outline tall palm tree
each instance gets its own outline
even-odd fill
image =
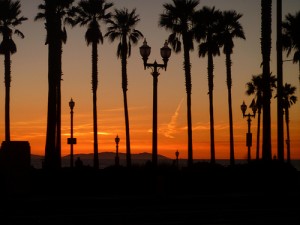
[[[191,103],[191,92],[192,88],[191,71],[190,53],[193,49],[194,32],[193,29],[193,19],[196,9],[199,4],[199,0],[172,0],[172,4],[166,3],[163,5],[165,12],[160,15],[159,26],[164,28],[172,33],[169,36],[168,41],[171,45],[176,54],[181,51],[183,44],[184,58],[184,63],[185,81],[187,97],[187,116],[188,138],[188,166],[191,167],[193,163],[193,157],[192,134],[192,126]]]
[[[222,30],[221,35],[221,43],[223,46],[223,52],[226,57],[226,80],[228,92],[228,104],[229,114],[230,136],[230,164],[233,165],[234,163],[234,143],[233,126],[232,105],[232,100],[231,89],[232,85],[231,68],[232,64],[231,59],[231,55],[233,52],[234,45],[233,38],[240,38],[245,39],[245,35],[242,27],[239,21],[243,14],[238,14],[237,12],[232,10],[233,11],[226,11],[222,12],[221,27]]]
[[[11,72],[11,55],[17,52],[17,48],[15,43],[12,38],[13,34],[16,34],[22,38],[24,38],[23,33],[19,30],[14,28],[22,24],[23,21],[27,20],[27,18],[20,16],[21,12],[21,6],[20,1],[4,0],[0,0],[0,35],[4,38],[0,44],[0,54],[4,54],[4,63],[5,69],[4,73],[5,93],[5,141],[10,141],[10,94]]]
[[[64,0],[59,2],[58,1],[56,14],[57,14],[58,27],[57,28],[60,35],[58,36],[59,40],[60,38],[58,51],[60,62],[57,66],[58,66],[59,76],[57,80],[56,89],[57,106],[56,111],[57,116],[56,133],[56,151],[58,155],[59,163],[60,166],[61,164],[61,87],[62,73],[63,75],[62,68],[62,51],[63,53],[62,45],[66,43],[67,39],[67,33],[65,27],[61,25],[63,25],[63,20],[66,24],[67,23],[70,15],[69,11],[74,0]]]
[[[300,28],[299,30],[300,24],[300,11],[299,11],[295,13],[295,15],[290,14],[290,13],[285,16],[285,20],[282,24],[283,32],[283,47],[287,52],[287,56],[289,56],[290,55],[292,51],[294,51],[293,62],[294,63],[298,63],[299,65],[299,83],[300,81]]]
[[[76,8],[75,20],[75,24],[79,24],[81,26],[87,26],[87,30],[85,34],[85,39],[88,46],[92,44],[92,84],[93,106],[93,122],[94,144],[94,168],[97,169],[99,168],[98,150],[98,139],[97,116],[97,99],[98,77],[98,44],[103,42],[103,36],[101,31],[100,22],[106,21],[111,17],[111,13],[106,11],[113,6],[113,3],[108,3],[104,0],[81,0]]]
[[[57,25],[55,17],[56,8],[54,2],[50,0],[44,0],[44,4],[40,4],[38,8],[41,10],[35,18],[35,21],[42,19],[45,19],[45,28],[47,33],[46,36],[46,40],[45,44],[48,45],[48,96],[47,119],[46,141],[45,150],[44,167],[49,168],[56,167],[55,153],[56,137],[56,124],[57,120],[56,113],[56,104],[57,100],[56,95],[56,87],[57,81],[59,74],[59,69],[56,67],[59,63],[59,58],[57,52],[59,48],[59,44],[56,37],[59,36],[56,29]]]
[[[117,57],[121,58],[122,74],[122,85],[124,104],[125,123],[126,129],[126,155],[127,167],[131,166],[130,136],[128,108],[127,99],[128,82],[127,73],[127,59],[131,54],[131,48],[132,44],[136,45],[138,43],[139,39],[143,37],[143,35],[140,31],[135,29],[135,27],[140,20],[139,15],[136,14],[136,9],[134,9],[130,12],[125,8],[120,10],[116,9],[115,10],[112,18],[107,20],[108,25],[109,23],[108,31],[105,35],[112,43],[117,39],[119,40],[119,44],[117,50]]]
[[[215,154],[214,131],[214,121],[213,98],[213,76],[214,78],[213,72],[214,68],[213,57],[220,55],[220,44],[221,46],[220,37],[221,30],[220,27],[220,21],[222,14],[220,11],[215,9],[215,7],[210,8],[208,7],[204,7],[196,13],[195,18],[195,35],[196,39],[199,43],[198,51],[199,57],[203,57],[208,56],[208,68],[207,66],[208,74],[208,85],[210,121],[210,135],[211,163],[215,163]]]
[[[254,98],[258,112],[258,116],[257,121],[258,121],[257,130],[257,137],[256,142],[257,140],[256,147],[256,160],[260,159],[259,158],[260,146],[260,128],[261,116],[261,112],[263,105],[263,93],[264,89],[262,81],[262,74],[258,75],[252,75],[252,77],[251,81],[246,84],[247,88],[246,93],[248,96],[253,95],[254,95]],[[271,93],[276,87],[276,78],[273,74],[272,76],[271,74],[270,81]]]
[[[286,83],[283,87],[283,94],[282,98],[285,115],[286,128],[287,132],[287,138],[286,142],[287,146],[287,162],[290,163],[290,141],[289,122],[289,109],[292,105],[296,103],[297,99],[296,95],[295,97],[296,88],[290,84],[288,84]]]
[[[277,102],[277,158],[280,162],[284,162],[284,133],[283,108],[281,98],[282,100],[283,74],[283,65],[282,54],[283,50],[282,43],[282,0],[277,0],[276,3],[276,41],[277,69],[277,93],[278,97]]]
[[[48,89],[48,108],[47,131],[45,157],[45,166],[50,167],[54,166],[59,168],[61,165],[61,99],[62,53],[62,47],[63,43],[66,43],[67,37],[66,30],[62,23],[68,23],[71,13],[70,9],[74,0],[44,0],[44,4],[39,5],[40,11],[35,18],[35,21],[40,20],[46,20],[45,27],[47,31],[46,43],[48,46]]]
[[[263,140],[262,153],[262,157],[264,161],[269,161],[272,159],[271,138],[271,110],[270,103],[271,99],[270,80],[270,65],[271,43],[271,37],[272,29],[271,31],[272,19],[272,0],[261,0],[261,42],[262,64],[263,70],[262,74],[263,78],[263,91],[264,89],[263,96]]]

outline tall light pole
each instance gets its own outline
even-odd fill
[[[69,103],[71,119],[71,136],[72,137],[68,138],[68,144],[70,144],[70,167],[73,168],[73,161],[74,163],[73,156],[73,144],[76,144],[76,138],[73,138],[73,113],[74,115],[73,109],[75,105],[75,103],[71,97],[71,99]]]
[[[159,70],[160,69],[167,69],[167,65],[169,58],[171,55],[171,50],[168,46],[167,40],[166,42],[165,40],[164,46],[160,49],[160,53],[164,63],[162,64],[158,64],[155,59],[154,63],[147,63],[148,58],[151,52],[151,48],[147,44],[146,39],[145,39],[143,44],[140,48],[140,53],[143,59],[144,65],[144,69],[149,68],[153,69],[151,74],[153,77],[153,115],[152,136],[152,160],[153,166],[157,166],[157,90],[158,76],[160,75]]]
[[[115,139],[116,147],[116,151],[115,162],[115,166],[119,166],[119,159],[118,148],[120,140],[120,137],[119,139],[118,134]]]
[[[246,145],[248,148],[248,158],[247,156],[248,163],[250,162],[251,158],[251,152],[250,152],[252,144],[252,140],[251,125],[251,117],[255,117],[256,112],[257,108],[256,104],[254,100],[252,100],[252,102],[249,107],[250,108],[252,109],[253,113],[254,114],[247,113],[249,114],[246,114],[247,106],[243,100],[243,104],[241,105],[241,109],[243,114],[243,118],[247,117],[248,127],[248,131],[246,135]]]
[[[178,149],[175,153],[176,159],[176,167],[179,168],[179,153]]]

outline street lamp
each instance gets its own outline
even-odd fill
[[[160,69],[167,69],[167,65],[169,58],[171,55],[171,50],[168,46],[168,42],[166,41],[165,40],[164,46],[160,49],[160,53],[164,63],[162,64],[158,64],[155,59],[154,63],[147,63],[148,59],[149,56],[151,52],[151,48],[147,44],[146,39],[145,39],[142,46],[140,48],[140,55],[142,56],[144,64],[144,69],[149,68],[153,69],[151,74],[153,77],[153,118],[152,139],[152,162],[154,166],[157,166],[157,90],[158,76],[160,75],[159,70]]]
[[[118,146],[120,141],[120,137],[119,139],[118,134],[115,139],[116,146],[116,150],[115,163],[116,166],[119,166],[119,161]]]
[[[256,103],[255,103],[254,99],[253,99],[249,107],[250,108],[252,109],[253,113],[254,114],[247,113],[249,114],[246,114],[247,106],[243,100],[243,104],[241,105],[241,109],[243,114],[243,118],[247,117],[248,127],[248,131],[246,135],[246,145],[248,148],[248,161],[249,163],[251,158],[250,149],[252,145],[252,141],[251,124],[251,117],[255,117],[255,116],[257,109]]]
[[[71,110],[70,112],[71,116],[71,138],[68,138],[68,144],[70,144],[70,167],[73,168],[73,144],[76,144],[76,138],[73,138],[73,113],[74,115],[73,109],[75,105],[75,103],[71,97],[70,103],[69,101],[69,106]]]
[[[176,165],[178,169],[179,166],[179,152],[178,149],[175,153],[176,159]]]

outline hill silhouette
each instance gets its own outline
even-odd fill
[[[102,152],[98,154],[99,156],[99,162],[100,168],[103,168],[114,165],[115,161],[115,153],[113,152]],[[152,159],[152,155],[151,153],[143,152],[144,153],[131,154],[133,164],[140,165],[144,164]],[[90,154],[75,154],[74,157],[74,162],[79,156],[85,166],[93,166],[93,153],[88,153]],[[36,155],[31,155],[31,164],[34,168],[38,169],[42,168],[42,164],[43,162],[44,156]],[[160,163],[165,164],[172,164],[173,160],[173,159],[166,157],[162,155],[158,155],[158,159]],[[70,155],[67,155],[62,157],[62,167],[69,167],[70,165]],[[125,167],[126,163],[126,153],[119,153],[120,165]]]

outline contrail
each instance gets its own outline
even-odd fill
[[[176,110],[171,118],[170,122],[168,123],[164,133],[164,136],[170,138],[174,138],[173,134],[176,132],[176,125],[179,114],[180,109],[183,102],[183,97],[182,99],[176,109]]]

